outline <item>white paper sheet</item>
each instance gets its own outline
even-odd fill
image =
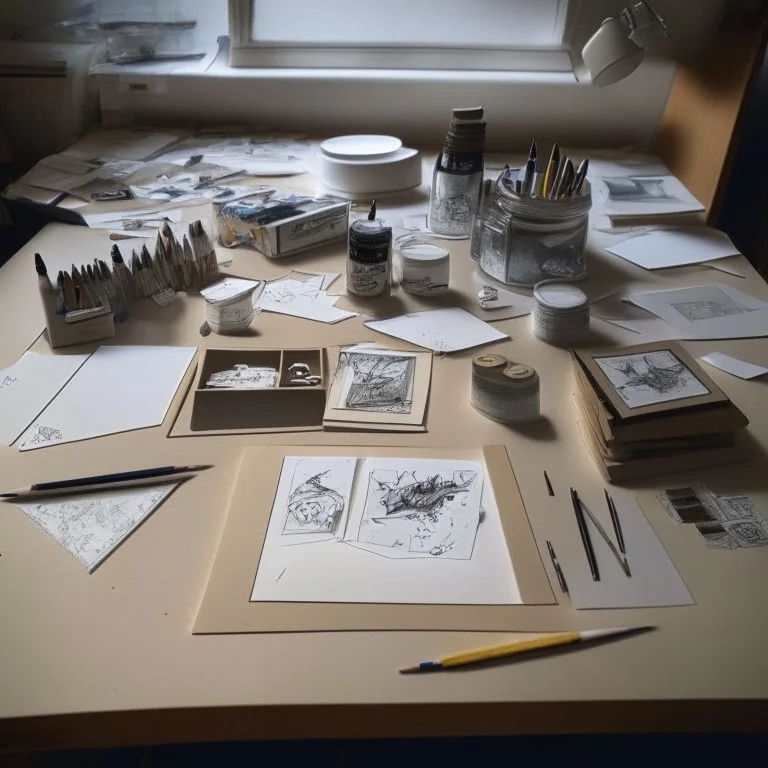
[[[27,517],[79,560],[92,573],[168,496],[179,483],[172,482],[153,486],[104,491],[51,498],[39,501],[14,502]]]
[[[260,281],[251,280],[239,278],[227,277],[211,285],[200,291],[200,295],[207,301],[212,302],[219,302],[233,299],[246,293],[258,287]]]
[[[478,527],[471,558],[467,560],[436,556],[397,558],[380,556],[337,538],[299,546],[280,546],[286,537],[281,535],[282,515],[272,514],[251,597],[253,601],[393,603],[428,604],[518,604],[522,602],[490,482],[483,484],[482,502],[483,517]],[[367,484],[356,481],[351,508],[355,510],[366,501]],[[466,469],[481,468],[476,462],[457,462]],[[283,473],[277,497],[282,499],[281,490],[289,484]],[[356,479],[364,475],[363,460],[359,460]],[[345,523],[347,531],[351,533],[352,527]],[[254,564],[259,554],[254,553]]]
[[[768,374],[768,367],[763,366],[744,361],[719,352],[714,352],[701,356],[701,360],[723,371],[742,379],[753,379]]]
[[[692,227],[690,228],[661,230],[637,236],[606,247],[605,250],[649,270],[666,268],[699,263],[735,255],[739,253],[726,233],[707,227]]]
[[[9,445],[14,442],[74,374],[87,359],[89,355],[44,355],[28,351],[14,364],[6,369],[0,371],[0,441]]]
[[[91,228],[111,230],[118,234],[124,234],[136,237],[145,237],[154,236],[165,219],[175,224],[182,220],[182,211],[178,209],[158,209],[146,210],[138,209],[123,211],[113,209],[107,213],[91,214],[81,214],[87,226]]]
[[[509,338],[507,334],[501,332],[462,309],[458,308],[448,308],[408,314],[384,320],[365,322],[367,327],[380,332],[438,352],[447,353],[466,349]]]
[[[321,287],[328,284],[328,277],[322,273],[303,281],[288,277],[268,282],[259,296],[255,296],[253,304],[256,309],[295,316],[326,323],[335,323],[356,316],[357,313],[338,309],[335,305],[339,297],[330,295]]]
[[[682,339],[711,339],[750,338],[768,336],[768,303],[724,284],[709,284],[694,287],[630,294],[624,300],[657,316],[681,332]]]
[[[95,158],[108,157],[128,160],[143,161],[148,159],[178,141],[180,137],[179,133],[175,134],[155,132],[144,129],[106,129],[93,131],[71,146],[67,148],[64,154],[85,161],[89,161]]]
[[[636,500],[630,495],[612,493],[620,521],[632,577],[627,577],[611,551],[588,516],[585,516],[601,579],[597,582],[593,581],[579,537],[575,519],[569,531],[579,546],[565,553],[556,545],[558,556],[566,578],[573,607],[577,609],[622,608],[689,605],[695,602],[690,592]],[[614,531],[603,499],[596,494],[594,498],[583,498],[610,535]]]
[[[67,385],[19,439],[19,450],[24,451],[162,424],[173,397],[196,352],[197,347],[145,346],[102,346],[86,361]]]

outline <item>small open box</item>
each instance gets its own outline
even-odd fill
[[[193,432],[208,431],[277,429],[284,430],[308,428],[321,428],[326,401],[327,379],[323,348],[280,350],[282,349],[208,348],[203,353],[194,385],[190,427]],[[208,387],[206,383],[212,374],[234,369],[237,364],[252,367],[272,367],[278,372],[278,386],[258,389],[239,389]],[[320,377],[320,384],[312,386],[289,386],[289,367],[295,363],[304,363],[309,367],[311,375]]]

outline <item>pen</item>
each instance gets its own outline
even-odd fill
[[[548,495],[551,497],[555,496],[554,490],[552,486],[546,470],[542,473],[544,474],[545,483],[547,488]]]
[[[438,671],[506,657],[579,643],[598,640],[646,631],[654,628],[649,626],[629,628],[617,628],[566,632],[537,638],[492,646],[472,651],[462,652],[446,656],[438,660],[422,662],[416,666],[398,670],[403,674],[408,674]]]
[[[570,491],[572,503],[578,526],[580,535],[585,551],[591,574],[594,581],[600,581],[600,575],[595,555],[580,502],[576,491],[571,486]]]
[[[604,490],[605,496],[618,544],[619,549],[622,555],[626,555],[625,543],[619,517],[613,500],[605,488]]]
[[[626,557],[622,558],[618,550],[599,520],[585,503],[577,496],[577,501],[582,510],[586,513],[611,551],[614,556],[627,577],[631,577],[631,573],[629,567]]]
[[[567,583],[553,547],[550,541],[546,539],[546,544],[561,591],[567,594],[569,593]]]
[[[184,465],[182,466],[167,466],[86,477],[34,484],[27,487],[0,494],[1,498],[10,498],[55,493],[63,491],[72,492],[83,490],[96,490],[107,488],[127,487],[144,484],[159,477],[186,475],[212,467],[214,465]]]
[[[576,171],[573,186],[573,194],[576,195],[580,194],[589,166],[589,160],[585,158],[579,165]]]
[[[46,266],[40,254],[35,252],[34,258],[36,271],[38,275],[38,283],[41,288],[53,292],[53,286],[48,275]]]
[[[530,147],[528,159],[526,163],[523,185],[523,194],[530,195],[533,191],[535,182],[537,151],[537,146],[534,138]]]
[[[542,188],[542,196],[547,197],[556,176],[560,159],[560,151],[556,141],[553,145],[550,157],[546,168]]]
[[[548,189],[548,199],[556,199],[559,193],[560,188],[562,184],[563,175],[565,170],[565,166],[567,158],[562,155],[558,163],[557,171],[552,178],[551,183]]]

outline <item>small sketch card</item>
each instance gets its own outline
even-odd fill
[[[390,349],[374,344],[360,344],[339,349],[336,370],[331,383],[323,421],[325,427],[332,428],[386,430],[397,426],[404,430],[409,426],[415,431],[423,431],[431,378],[432,353]]]
[[[623,300],[657,316],[679,331],[685,339],[708,339],[751,338],[768,336],[768,303],[725,284],[709,284],[692,287],[630,294]]]
[[[595,212],[612,215],[633,216],[640,216],[672,214],[703,211],[704,207],[677,178],[671,175],[658,175],[648,176],[630,173],[626,175],[608,175],[600,177],[591,177],[593,205]]]
[[[728,403],[728,399],[691,356],[678,344],[667,341],[629,347],[578,350],[574,353],[599,391],[604,394],[612,411],[623,419],[654,414],[659,415],[681,409]]]
[[[172,482],[149,487],[139,487],[80,494],[55,498],[49,497],[42,501],[14,502],[27,517],[79,560],[92,573],[171,493],[179,483]]]

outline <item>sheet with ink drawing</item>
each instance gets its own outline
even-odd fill
[[[154,486],[107,490],[35,501],[14,502],[27,517],[73,555],[91,572],[163,502],[177,486],[178,481]]]
[[[370,459],[309,457],[285,457],[261,556],[254,554],[256,573],[251,601],[470,604],[516,604],[522,602],[493,493],[480,462],[382,458]],[[323,532],[289,533],[285,530],[298,524],[288,516],[291,503],[299,507],[304,527],[317,528],[311,519],[319,520]],[[325,529],[327,520],[336,518],[339,495],[347,503],[333,534]],[[368,527],[382,527],[382,534],[372,544]],[[309,500],[318,513],[309,513],[299,503]],[[407,549],[396,545],[398,540],[409,541]]]
[[[340,297],[326,293],[324,286],[330,286],[329,275],[319,274],[302,281],[290,276],[267,282],[259,296],[255,297],[253,302],[254,308],[266,311],[291,315],[321,322],[334,323],[356,316],[357,313],[339,309],[335,305]]]

